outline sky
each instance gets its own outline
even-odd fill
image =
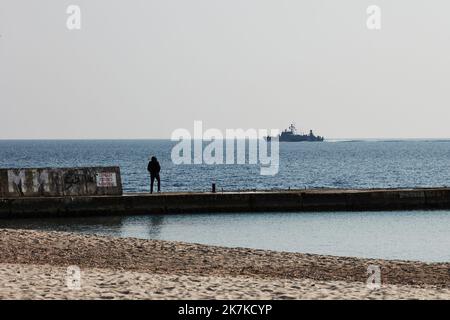
[[[192,132],[194,120],[203,121],[203,128],[233,129],[284,129],[293,121],[302,132],[311,129],[328,138],[450,138],[450,33],[449,2],[444,0],[370,0],[121,0],[0,0],[0,139],[102,139],[169,138],[174,130],[184,127]],[[368,30],[366,23],[368,16],[366,10],[372,4],[381,8],[381,30]],[[70,4],[81,8],[81,30],[69,30],[66,25],[69,15],[65,12]]]

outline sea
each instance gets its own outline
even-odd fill
[[[214,182],[218,191],[303,189],[308,188],[401,188],[450,186],[450,140],[346,140],[342,139],[317,143],[280,143],[278,175],[270,176],[260,175],[260,165],[248,164],[231,164],[209,165],[203,164],[175,165],[171,159],[171,152],[175,142],[168,140],[0,140],[0,168],[43,167],[120,166],[124,192],[149,192],[149,177],[146,169],[149,157],[156,156],[161,164],[161,177],[162,191],[209,191]],[[357,212],[285,213],[219,213],[180,215],[154,215],[144,216],[0,220],[0,227],[66,231],[148,239],[174,240],[226,246],[361,257],[442,262],[450,262],[450,211]]]

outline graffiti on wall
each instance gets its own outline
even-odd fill
[[[13,193],[17,193],[23,195],[29,192],[33,193],[44,192],[50,192],[49,179],[49,173],[45,170],[42,171],[34,170],[16,169],[8,170],[8,188],[9,192]],[[31,183],[27,183],[27,172],[31,173]]]
[[[70,170],[63,175],[63,179],[64,191],[67,192],[78,188],[82,185],[83,179],[83,175],[74,170]]]
[[[70,196],[93,195],[122,195],[122,187],[119,167],[90,167],[88,168],[42,168],[30,169],[0,169],[0,197],[24,197],[47,196]]]

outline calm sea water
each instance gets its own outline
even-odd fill
[[[54,230],[136,238],[172,240],[235,247],[244,247],[285,251],[374,258],[413,260],[419,260],[429,262],[450,262],[450,211],[415,211],[413,212],[371,212],[335,213],[331,212],[313,213],[263,213],[205,214],[185,215],[71,218],[45,219],[0,220],[0,228],[25,228],[47,230]]]
[[[215,182],[219,190],[258,189],[318,188],[324,187],[341,188],[406,187],[450,185],[450,141],[387,141],[369,142],[365,141],[310,143],[280,143],[280,168],[277,176],[261,176],[257,165],[173,165],[170,156],[171,149],[174,143],[166,140],[137,140],[123,141],[0,141],[0,167],[56,167],[117,165],[121,167],[125,192],[147,191],[149,183],[146,167],[149,156],[156,155],[162,164],[161,178],[164,191],[193,191],[210,190],[211,183]]]
[[[163,191],[194,191],[209,190],[212,182],[216,183],[219,190],[309,188],[357,188],[450,186],[450,141],[359,141],[312,143],[280,143],[280,170],[278,175],[271,177],[259,175],[259,166],[243,165],[190,165],[174,166],[169,158],[173,142],[161,140],[135,141],[0,141],[0,167],[56,167],[117,165],[121,167],[125,192],[148,191],[148,179],[146,167],[149,156],[156,155],[163,166],[161,174]],[[203,214],[191,215],[109,217],[66,219],[12,220],[0,220],[0,227],[27,228],[113,235],[113,236],[186,241],[218,245],[349,256],[430,261],[450,261],[450,211],[414,212],[312,213]]]

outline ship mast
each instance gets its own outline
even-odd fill
[[[290,132],[293,134],[297,133],[296,132],[296,128],[294,123],[291,123],[291,125],[289,127]]]

